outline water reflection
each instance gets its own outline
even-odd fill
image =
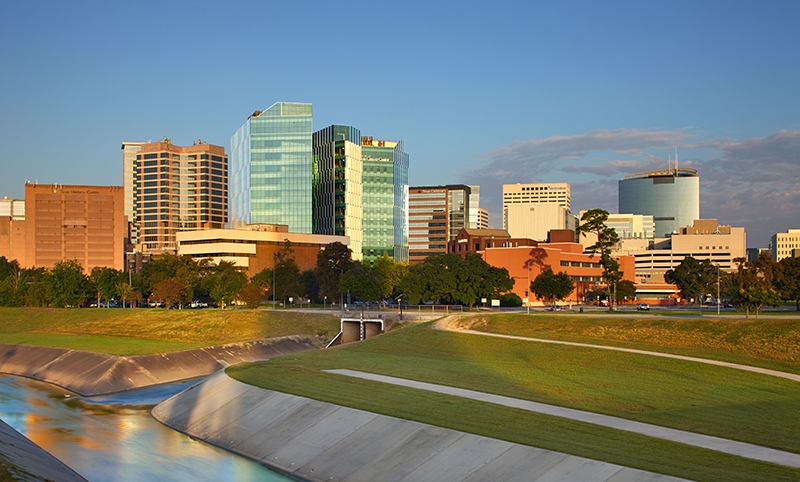
[[[133,391],[118,395],[88,399],[86,404],[78,397],[52,385],[23,378],[0,375],[0,418],[92,482],[109,481],[280,481],[291,480],[247,459],[195,440],[162,425],[151,417],[147,406],[167,398],[196,382]]]

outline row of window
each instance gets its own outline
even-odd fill
[[[590,262],[571,261],[561,260],[559,265],[566,267],[571,267],[594,268],[600,268],[602,267],[600,263]]]

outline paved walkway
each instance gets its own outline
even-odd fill
[[[477,335],[544,343],[557,344],[608,350],[639,354],[669,358],[702,363],[758,373],[787,379],[800,382],[800,375],[791,373],[751,366],[703,358],[693,357],[660,352],[593,344],[546,339],[500,334],[477,331],[466,329],[452,328],[447,322],[453,318],[449,317],[438,321],[433,326],[434,329]]]
[[[785,466],[800,468],[800,454],[782,451],[751,444],[705,435],[682,431],[600,414],[550,405],[481,392],[374,374],[344,369],[325,370],[332,373],[414,388],[527,410],[534,412],[556,416],[673,441],[739,456],[773,463]]]

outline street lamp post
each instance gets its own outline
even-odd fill
[[[527,274],[527,284],[525,292],[527,293],[527,298],[526,296],[527,304],[526,302],[527,308],[527,314],[530,314],[530,297],[531,293],[530,268],[530,263],[534,260],[530,259],[526,262]]]
[[[717,314],[720,315],[720,266],[721,265],[717,264],[718,271],[717,290]]]
[[[273,309],[275,308],[276,296],[275,289],[276,285],[276,281],[275,274],[278,267],[282,267],[283,265],[284,264],[281,264],[273,266],[273,274],[272,272],[273,278],[272,285],[273,305]]]

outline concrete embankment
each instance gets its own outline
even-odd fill
[[[87,482],[84,478],[37,445],[5,423],[0,420],[0,466],[4,467],[13,480],[30,481],[76,482]],[[4,479],[0,473],[0,479]]]
[[[28,377],[56,385],[84,396],[93,396],[210,375],[231,364],[265,359],[287,354],[319,348],[322,344],[313,337],[289,336],[277,338],[176,352],[142,356],[121,357],[67,349],[18,345],[0,344],[0,372]]]
[[[255,460],[269,467],[308,481],[458,481],[472,482],[506,480],[523,480],[537,482],[564,480],[590,480],[600,482],[672,482],[680,479],[574,456],[390,417],[254,387],[237,381],[222,372],[158,405],[151,411],[154,417],[166,425],[196,438]]]

